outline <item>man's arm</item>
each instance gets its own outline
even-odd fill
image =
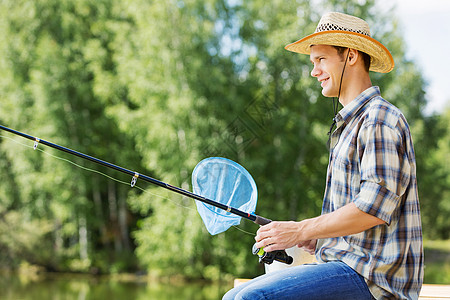
[[[285,222],[277,222],[275,221],[261,227],[257,232],[255,239],[257,242],[255,247],[262,248],[267,252],[286,249],[302,243],[302,242],[322,238],[330,238],[349,235],[359,233],[378,225],[385,224],[383,220],[359,210],[354,203],[350,203],[333,212],[298,222],[291,221]]]

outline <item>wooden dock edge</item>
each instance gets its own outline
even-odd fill
[[[422,287],[419,297],[419,299],[450,299],[450,285],[432,284],[424,284]]]

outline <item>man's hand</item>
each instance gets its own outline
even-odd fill
[[[315,250],[317,243],[317,239],[315,239],[311,240],[301,241],[297,246],[302,249],[309,253],[309,254],[313,255],[315,254]]]
[[[287,221],[289,222],[280,222],[275,221],[263,226],[257,231],[257,235],[255,237],[256,243],[256,247],[260,248],[264,248],[264,252],[271,252],[277,250],[283,250],[294,246],[300,243],[301,241],[300,237],[299,222]]]

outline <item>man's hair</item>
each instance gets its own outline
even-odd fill
[[[371,60],[371,57],[367,54],[363,52],[358,50],[358,51],[362,56],[364,62],[364,66],[366,71],[369,72]],[[348,49],[347,47],[335,46],[333,46],[338,52],[342,59],[346,59],[344,57],[344,53],[346,49]]]

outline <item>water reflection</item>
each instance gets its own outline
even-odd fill
[[[204,300],[217,299],[221,299],[222,295],[232,286],[228,284],[180,283],[161,283],[142,281],[122,281],[109,278],[85,276],[65,275],[55,275],[36,278],[32,278],[11,274],[2,274],[0,278],[0,298],[7,300],[15,300],[19,299],[24,300],[46,299],[55,300],[114,300],[123,299],[138,300],[159,299],[163,300],[184,299],[200,299]]]

